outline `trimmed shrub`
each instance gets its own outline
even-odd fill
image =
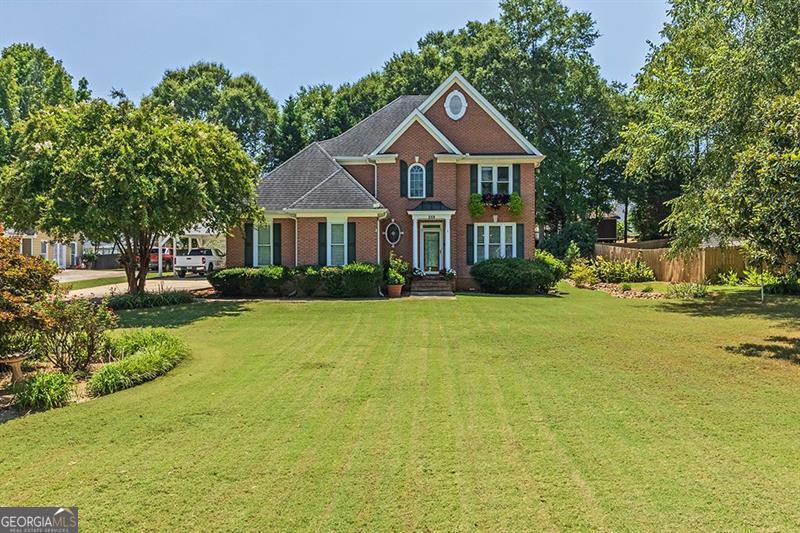
[[[321,288],[322,282],[320,267],[313,265],[295,267],[293,275],[297,289],[299,295],[311,297],[317,294]]]
[[[15,386],[15,398],[18,406],[24,410],[37,409],[45,410],[66,405],[71,399],[74,393],[76,381],[72,375],[59,372],[46,373],[40,372],[21,384]]]
[[[280,296],[282,287],[288,279],[292,278],[293,270],[277,265],[254,268],[231,268],[211,272],[208,276],[208,280],[214,288],[225,296],[259,297]]]
[[[496,258],[479,262],[471,268],[470,273],[480,286],[482,290],[490,293],[511,294],[544,294],[554,287],[557,281],[546,260],[538,259],[533,260],[510,258]]]
[[[234,268],[215,271],[209,275],[209,280],[214,288],[225,296],[260,297],[280,296],[290,280],[299,294],[306,296],[323,295],[335,297],[363,297],[376,296],[383,279],[383,268],[379,265],[368,263],[352,263],[339,267],[330,267],[304,266],[291,269],[278,266],[272,266],[256,268]]]
[[[558,233],[549,235],[542,240],[541,249],[549,251],[557,257],[564,258],[570,242],[575,242],[579,249],[582,257],[591,257],[594,252],[594,245],[597,240],[597,232],[594,226],[588,222],[573,222],[565,225],[562,231]]]
[[[668,285],[666,294],[668,298],[679,299],[690,299],[703,298],[707,296],[707,285],[703,283],[695,283],[684,282],[680,283],[672,283]]]
[[[346,265],[342,267],[344,282],[346,296],[361,297],[373,297],[378,295],[378,292],[383,279],[383,269],[381,265],[369,263],[361,263],[357,262]]]
[[[67,300],[60,297],[38,304],[37,309],[44,320],[36,335],[34,344],[36,352],[40,357],[46,358],[62,372],[71,373],[78,371],[85,371],[90,364],[98,360],[109,351],[109,342],[105,332],[117,326],[117,317],[103,305],[96,304],[88,300],[79,298]]]
[[[142,292],[136,295],[128,294],[119,294],[111,296],[106,300],[106,305],[113,310],[136,309],[160,307],[165,306],[191,303],[194,299],[190,292],[175,290],[166,290],[157,292]]]
[[[140,384],[153,379],[168,372],[187,356],[188,352],[182,341],[165,333],[155,332],[134,332],[115,340],[114,345],[121,358],[104,366],[92,375],[87,384],[88,389],[91,394],[96,396],[108,394]]]

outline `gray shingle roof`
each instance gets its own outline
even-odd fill
[[[312,143],[272,171],[262,177],[257,187],[258,204],[268,211],[279,211],[286,208],[307,209],[368,209],[383,206],[365,189],[317,143]]]
[[[399,97],[340,135],[331,139],[321,141],[320,145],[330,154],[335,157],[346,156],[362,156],[371,152],[383,142],[410,113],[425,101],[427,95],[405,95]]]
[[[326,178],[315,187],[292,204],[290,209],[372,209],[382,207],[380,203],[345,170],[341,169]]]

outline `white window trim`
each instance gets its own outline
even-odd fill
[[[513,190],[514,176],[514,166],[510,164],[506,165],[501,164],[499,165],[479,165],[478,176],[478,193],[483,194],[489,192],[493,194],[497,194],[498,176],[498,167],[507,167],[509,170],[508,174],[509,178],[508,185],[509,195],[516,191]],[[484,168],[492,168],[492,191],[483,191],[483,187],[482,172]]]
[[[507,243],[505,241],[505,226],[512,226],[512,254],[511,258],[517,258],[517,223],[483,223],[474,225],[473,246],[473,257],[476,264],[481,261],[489,258],[489,227],[495,226],[500,227],[500,250],[504,255]],[[483,231],[484,242],[481,245],[484,253],[480,257],[478,251],[478,230]],[[485,258],[480,260],[479,257]],[[505,257],[503,254],[501,257]]]
[[[270,255],[268,263],[261,263],[259,253],[259,226],[253,224],[253,267],[274,265],[274,241],[273,236],[270,232]],[[272,221],[270,219],[265,226],[260,227],[267,227],[269,232],[273,231]]]
[[[414,163],[408,167],[407,178],[408,197],[417,199],[421,198],[425,198],[427,196],[426,185],[427,179],[425,166],[420,163]],[[422,168],[422,196],[411,196],[411,170],[416,167]]]
[[[463,93],[458,90],[452,90],[448,95],[445,100],[444,105],[446,113],[448,117],[454,120],[458,120],[464,116],[466,112],[467,108],[467,101]],[[459,96],[462,102],[462,107],[460,113],[455,114],[451,112],[450,107],[450,103],[451,99]]]
[[[42,257],[46,259],[49,257],[49,243],[46,241],[40,241],[40,248],[39,253],[40,257]],[[41,246],[44,245],[44,253],[42,253]]]
[[[326,266],[334,266],[331,259],[332,255],[332,251],[331,226],[334,224],[342,224],[343,226],[344,265],[348,264],[349,260],[348,255],[348,222],[346,218],[328,218],[326,222]]]

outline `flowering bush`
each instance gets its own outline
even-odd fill
[[[456,278],[456,272],[454,269],[450,268],[448,269],[443,269],[439,272],[447,281],[452,280]]]

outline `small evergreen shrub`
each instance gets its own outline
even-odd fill
[[[675,299],[690,299],[703,298],[707,296],[707,285],[703,283],[697,283],[684,282],[680,283],[672,283],[667,286],[667,297]]]
[[[623,293],[625,292],[629,292],[633,289],[632,288],[631,284],[627,283],[623,283],[622,285],[621,283],[620,289]]]
[[[654,289],[653,287],[648,285],[648,286],[643,287],[641,290],[642,293],[650,293],[654,291]]]
[[[119,350],[120,359],[104,366],[92,375],[87,384],[87,388],[91,394],[96,396],[108,394],[140,384],[153,379],[168,372],[187,356],[188,352],[183,342],[176,338],[163,333],[151,333],[133,332],[115,342],[115,348]],[[124,349],[135,349],[131,354]]]
[[[554,287],[558,280],[547,259],[540,258],[531,260],[512,258],[494,258],[477,263],[471,269],[471,274],[480,286],[482,290],[490,293],[511,294],[545,294]]]
[[[24,410],[37,409],[44,410],[67,405],[73,396],[76,383],[75,379],[72,375],[59,372],[46,373],[41,372],[24,382],[15,386],[15,397],[17,405]]]
[[[158,307],[191,303],[194,299],[190,292],[175,290],[165,290],[157,292],[142,292],[136,295],[130,294],[117,294],[109,297],[106,301],[106,305],[113,310],[138,309]]]

